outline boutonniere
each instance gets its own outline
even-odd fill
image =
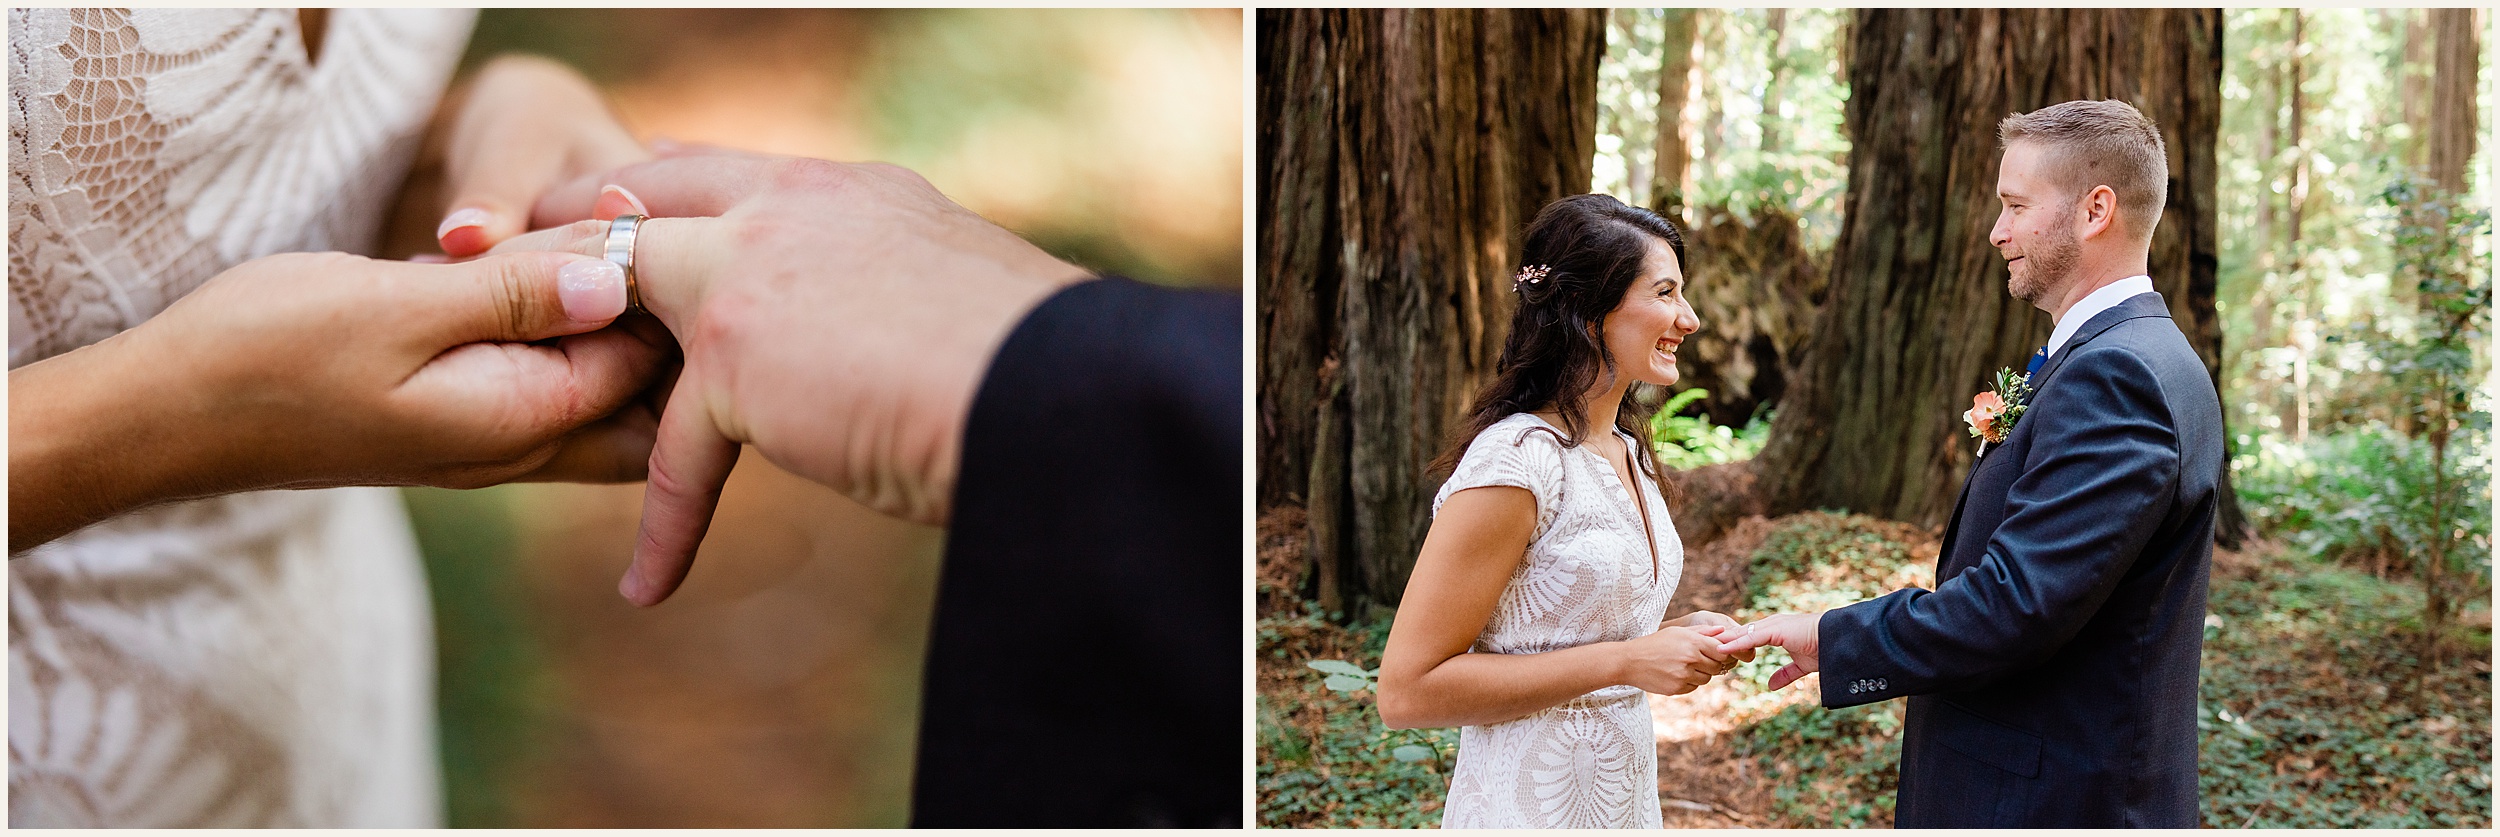
[[[2002,444],[2026,410],[2031,393],[2027,374],[2003,367],[1996,373],[1993,389],[1975,394],[1973,407],[1964,414],[1969,433],[1982,441],[1977,455],[1983,456],[1988,444]]]

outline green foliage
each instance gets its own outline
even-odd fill
[[[2406,26],[2420,22],[2419,9],[2244,9],[2226,11],[2226,51],[2218,154],[2220,243],[2217,306],[2224,327],[2223,390],[2232,426],[2296,434],[2304,405],[2312,433],[2376,421],[2405,426],[2427,392],[2392,368],[2404,361],[2381,350],[2386,341],[2426,334],[2434,311],[2416,304],[2419,265],[2489,258],[2491,237],[2472,206],[2447,204],[2415,185],[2391,189],[2412,179],[2405,161],[2418,160],[2429,125],[2409,123],[2405,74],[2428,74],[2428,65],[2405,57]],[[2487,149],[2466,169],[2477,185],[2487,169]],[[2416,101],[2412,118],[2429,114],[2428,102]],[[2445,258],[2423,259],[2425,250],[2446,250]],[[2478,148],[2490,149],[2488,121]],[[2450,275],[2488,275],[2488,267]],[[2296,69],[2300,109],[2293,111]]]
[[[2466,409],[2488,360],[2474,351],[2488,335],[2492,289],[2488,251],[2474,246],[2490,228],[2490,210],[2467,206],[2423,179],[2406,174],[2395,177],[2379,195],[2388,224],[2397,277],[2411,282],[2417,316],[2401,331],[2377,327],[2367,328],[2363,334],[2401,389],[2400,407],[2433,437],[2445,431],[2447,421]]]
[[[2027,410],[2033,391],[2028,383],[2028,374],[2003,367],[1994,374],[1992,390],[2000,399],[2000,412],[1990,426],[1991,433],[1983,433],[1976,424],[1969,424],[1966,417],[1966,431],[1972,437],[2000,441],[2009,434]]]
[[[1910,543],[1920,535],[1914,528],[1865,516],[1819,511],[1782,517],[1750,559],[1745,613],[1756,615],[1819,611],[1888,593],[1921,569]]]
[[[529,610],[522,598],[511,505],[516,490],[508,487],[470,491],[412,488],[401,491],[423,557],[436,631],[439,737],[449,824],[454,827],[510,826],[516,819],[515,796],[548,738],[540,722],[552,688],[547,656],[527,618]]]
[[[1792,705],[1748,728],[1734,743],[1740,753],[1757,758],[1772,784],[1771,813],[1781,827],[1882,827],[1891,823],[1897,791],[1903,704],[1896,700],[1828,711],[1816,705]]]
[[[1389,730],[1378,719],[1371,688],[1378,670],[1342,659],[1309,659],[1315,656],[1347,656],[1376,661],[1389,629],[1387,620],[1340,628],[1313,602],[1299,615],[1262,617],[1257,624],[1262,683],[1255,703],[1259,827],[1371,827],[1416,828],[1437,826],[1458,736],[1455,729]]]
[[[1740,753],[1755,757],[1772,785],[1771,812],[1776,825],[1787,827],[1858,827],[1890,825],[1897,786],[1903,704],[1890,701],[1828,712],[1817,705],[1791,705],[1747,727],[1734,742]],[[1751,619],[1776,613],[1815,612],[1877,596],[1920,579],[1920,557],[1911,545],[1923,535],[1913,527],[1857,515],[1810,511],[1781,519],[1750,558],[1746,605],[1738,618]],[[1774,698],[1767,690],[1769,676],[1788,661],[1785,652],[1772,647],[1734,672],[1752,695],[1736,704],[1739,711],[1760,707]]]
[[[1323,685],[1332,691],[1349,693],[1375,689],[1378,669],[1365,669],[1358,665],[1336,660],[1312,660],[1305,667],[1321,672],[1326,675]]]
[[[1847,34],[1848,9],[1619,9],[1614,11],[1607,50],[1600,64],[1598,152],[1594,161],[1593,189],[1645,206],[1659,202],[1648,191],[1662,115],[1669,124],[1681,122],[1689,143],[1692,193],[1685,197],[1687,206],[1722,206],[1745,218],[1764,205],[1796,213],[1810,250],[1826,250],[1838,233],[1849,145],[1842,119],[1848,88],[1838,49]],[[1699,52],[1685,110],[1674,115],[1660,112],[1658,76],[1664,63],[1666,18],[1678,14],[1692,21]]]
[[[2420,591],[2296,552],[2260,556],[2250,572],[2218,576],[2212,588],[2200,701],[2200,779],[2205,825],[2212,827],[2389,828],[2487,828],[2491,826],[2491,691],[2488,669],[2422,672],[2414,644],[2389,638],[2419,630]],[[2488,627],[2469,630],[2477,658],[2489,656]]]
[[[2272,436],[2242,438],[2241,455],[2233,461],[2233,482],[2245,507],[2264,532],[2282,539],[2298,553],[2357,563],[2392,564],[2401,570],[2428,553],[2432,539],[2447,538],[2448,577],[2467,583],[2487,584],[2491,569],[2492,498],[2486,427],[2459,433],[2452,440],[2444,465],[2450,474],[2444,483],[2434,480],[2430,445],[2378,424],[2294,443]],[[2434,519],[2432,508],[2444,486],[2443,514]]]
[[[2491,820],[2491,689],[2487,664],[2422,672],[2415,644],[2389,638],[2420,631],[2421,591],[2338,564],[2296,545],[2288,551],[2222,556],[2214,577],[2202,669],[2199,767],[2205,825],[2219,827],[2490,827]],[[1363,690],[1330,691],[1326,677],[1368,675],[1386,634],[1386,622],[1339,629],[1312,605],[1300,616],[1261,619],[1258,644],[1264,660],[1258,704],[1260,826],[1421,827],[1434,825],[1447,781],[1439,760],[1454,756],[1455,734],[1432,730],[1407,743],[1379,726]],[[1896,700],[1831,712],[1763,688],[1785,654],[1770,648],[1735,672],[1740,696],[1729,708],[1748,720],[1729,745],[1757,762],[1769,786],[1768,827],[1857,827],[1890,825],[1895,803],[1903,703]],[[1811,511],[1779,519],[1752,556],[1741,619],[1840,606],[1911,584],[1931,586],[1931,536],[1915,527],[1853,515]],[[2491,637],[2486,620],[2455,629],[2471,658],[2488,658]]]
[[[1680,470],[1751,459],[1759,452],[1768,436],[1771,415],[1767,411],[1751,418],[1742,429],[1713,424],[1706,414],[1687,416],[1678,414],[1708,396],[1708,390],[1693,388],[1677,393],[1651,417],[1651,429],[1659,461],[1668,467]]]

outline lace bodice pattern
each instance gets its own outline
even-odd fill
[[[86,528],[9,561],[9,819],[11,826],[430,826],[441,811],[432,731],[432,638],[423,578],[396,494],[383,488],[241,494],[147,509]],[[470,11],[334,9],[320,61],[308,59],[294,9],[16,9],[9,13],[9,364],[12,369],[90,344],[141,323],[215,274],[248,259],[291,250],[369,251],[475,18]]]
[[[1487,486],[1515,486],[1533,493],[1539,518],[1528,546],[1471,653],[1529,654],[1637,637],[1657,631],[1680,577],[1684,555],[1658,487],[1642,469],[1634,468],[1649,529],[1605,456],[1585,446],[1564,447],[1561,433],[1533,414],[1510,415],[1479,434],[1434,500],[1435,514],[1455,491]],[[1536,828],[1659,827],[1655,744],[1647,694],[1632,686],[1613,686],[1515,721],[1463,727],[1442,825],[1455,828]]]

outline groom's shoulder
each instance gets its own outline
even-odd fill
[[[2167,307],[2164,297],[2157,293],[2144,293],[2128,299],[2096,315],[2077,336],[2074,361],[2089,367],[2094,360],[2106,362],[2115,359],[2114,351],[2133,357],[2157,369],[2165,368],[2183,360],[2202,365],[2197,353]]]
[[[2076,354],[2045,387],[2093,393],[2092,400],[2162,402],[2173,411],[2192,405],[2203,405],[2218,401],[2207,368],[2191,343],[2170,317],[2155,315],[2132,318],[2112,325],[2085,345],[2077,347]],[[2195,406],[2195,412],[2205,412],[2204,406]]]
[[[2168,374],[2192,367],[2201,374],[2203,369],[2202,359],[2177,323],[2165,313],[2133,317],[2115,324],[2085,348],[2123,352],[2138,359],[2154,372]],[[2088,352],[2076,359],[2084,360]]]

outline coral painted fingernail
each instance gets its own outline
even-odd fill
[[[437,238],[446,253],[459,256],[472,255],[486,249],[484,227],[494,219],[486,210],[475,208],[465,208],[450,213],[438,228]]]
[[[449,213],[438,228],[437,236],[438,240],[449,236],[455,231],[464,227],[473,228],[482,228],[492,220],[492,215],[485,210],[476,208],[465,208]]]
[[[569,262],[559,269],[559,292],[567,317],[576,322],[590,323],[605,322],[622,314],[626,306],[626,295],[622,268],[608,261],[596,259],[584,259]]]
[[[595,218],[613,219],[618,216],[627,214],[648,216],[649,212],[643,203],[632,192],[619,185],[610,184],[603,187],[595,203],[593,214]]]

